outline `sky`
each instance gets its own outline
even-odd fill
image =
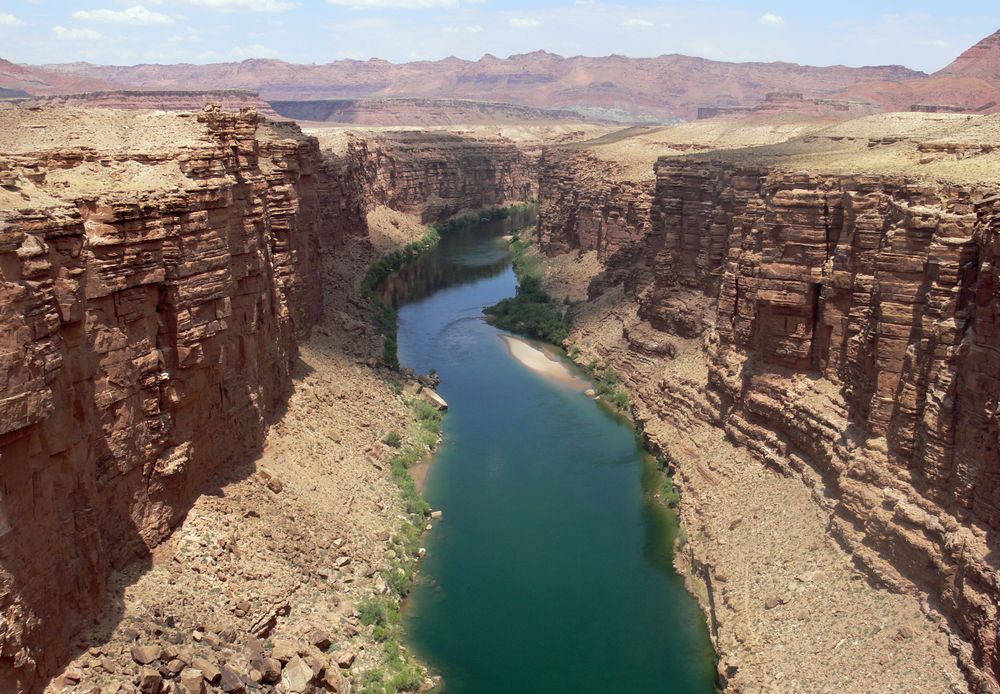
[[[899,64],[930,72],[943,67],[969,46],[1000,28],[999,0],[928,1],[846,0],[818,3],[807,0],[770,0],[765,2],[726,0],[653,1],[567,0],[235,0],[0,0],[0,57],[17,62],[37,64],[82,61],[106,64],[230,62],[254,58],[277,58],[296,63],[324,63],[346,58],[364,60],[375,57],[398,62],[456,57],[474,60],[487,53],[500,57],[542,49],[565,56],[617,54],[636,57],[678,53],[728,61],[784,61],[815,65],[870,65]]]

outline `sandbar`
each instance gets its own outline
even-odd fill
[[[548,354],[543,350],[522,339],[508,335],[500,335],[501,339],[505,342],[511,355],[519,362],[533,371],[546,377],[584,390],[591,387],[590,383],[576,374],[562,361]]]

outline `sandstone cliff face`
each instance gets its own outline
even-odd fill
[[[108,194],[71,200],[59,208],[6,210],[0,223],[0,371],[3,375],[0,434],[0,691],[30,691],[67,656],[78,621],[103,606],[108,572],[140,557],[166,536],[197,494],[211,489],[221,471],[260,447],[267,421],[287,396],[297,337],[305,336],[321,310],[318,265],[319,218],[314,172],[317,146],[304,137],[259,137],[256,113],[226,114],[211,110],[199,116],[207,134],[204,143],[176,154],[190,186],[141,196]],[[62,150],[39,162],[21,156],[8,171],[65,167],[87,152]]]
[[[462,211],[535,199],[537,195],[537,171],[535,159],[509,142],[481,142],[446,133],[400,132],[365,139],[351,138],[345,155],[351,178],[356,180],[367,207],[383,205],[399,211],[415,214],[427,222],[438,220]]]
[[[549,255],[572,252],[583,253],[594,251],[607,270],[589,289],[590,295],[595,295],[608,286],[624,281],[633,275],[641,243],[650,232],[650,211],[655,185],[654,181],[632,181],[620,175],[619,167],[614,163],[601,160],[586,151],[567,150],[548,148],[542,155],[539,167],[539,179],[545,190],[539,201],[538,232],[541,245]]]
[[[344,283],[321,271],[324,256],[335,265],[348,240],[367,234],[366,213],[383,203],[435,220],[460,209],[527,200],[535,195],[532,160],[509,145],[451,138],[401,136],[391,143],[355,140],[343,156],[321,154],[317,139],[303,136],[295,125],[266,122],[250,109],[235,115],[211,106],[196,116],[46,108],[28,117],[4,110],[0,116],[25,128],[0,162],[0,600],[0,692],[33,692],[71,656],[80,625],[108,608],[110,572],[143,557],[168,536],[199,495],[216,490],[228,473],[259,453],[270,421],[286,406],[299,345],[323,312],[323,280]]]
[[[605,262],[614,255],[632,246],[648,234],[650,223],[649,212],[655,185],[652,181],[635,182],[615,176],[616,165],[603,161],[584,151],[551,149],[545,150],[540,163],[540,179],[546,184],[545,195],[540,199],[539,232],[541,243],[549,253],[584,252],[596,250],[600,259]]]
[[[829,530],[884,587],[924,596],[963,637],[952,644],[977,690],[997,691],[1000,662],[997,640],[1000,579],[995,560],[1000,514],[1000,427],[997,398],[1000,387],[1000,302],[997,253],[1000,234],[1000,196],[990,189],[870,176],[794,174],[702,158],[698,160],[661,159],[648,222],[633,226],[630,237],[641,244],[640,261],[626,284],[639,300],[639,318],[661,332],[661,338],[625,336],[639,359],[668,359],[669,349],[650,354],[642,346],[671,339],[700,339],[707,378],[699,385],[693,370],[690,383],[664,381],[655,394],[641,393],[644,408],[684,429],[694,421],[710,421],[766,465],[786,475],[800,476],[820,492],[814,496],[830,517]],[[594,235],[589,225],[557,216],[539,221],[541,240],[551,252],[587,245]],[[551,174],[542,180],[542,215],[574,182]],[[597,197],[590,207],[614,205],[617,196],[599,186],[577,197]]]

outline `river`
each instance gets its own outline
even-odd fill
[[[672,567],[671,552],[677,526],[674,514],[651,498],[660,478],[628,422],[584,395],[579,386],[546,378],[516,362],[499,336],[503,333],[484,322],[481,309],[515,293],[516,280],[502,235],[532,220],[530,216],[519,215],[447,234],[433,252],[390,278],[386,289],[399,309],[399,360],[421,373],[435,369],[442,379],[439,391],[451,406],[444,423],[444,441],[428,474],[424,494],[431,506],[444,512],[424,541],[428,552],[405,611],[409,648],[442,676],[447,694],[533,692],[669,692],[696,694],[714,692],[714,661],[704,617]]]

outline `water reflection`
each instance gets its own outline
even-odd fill
[[[499,275],[509,266],[510,256],[507,245],[502,237],[534,225],[536,217],[535,207],[517,211],[506,217],[443,231],[440,244],[431,252],[389,276],[380,287],[382,300],[395,308],[431,295],[437,290]]]

